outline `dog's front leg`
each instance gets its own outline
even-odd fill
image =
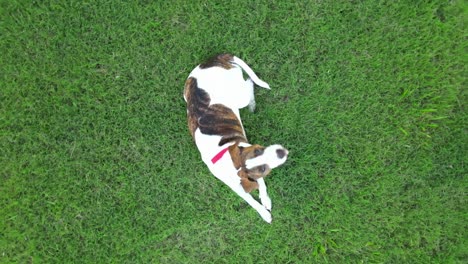
[[[255,209],[266,222],[271,223],[272,219],[272,217],[270,211],[265,208],[264,205],[261,204],[257,201],[248,193],[246,193],[244,189],[240,183],[236,183],[238,184],[228,184],[231,189],[235,192],[248,203],[251,207]]]
[[[271,223],[272,219],[272,217],[270,211],[268,210],[248,193],[246,193],[240,182],[240,178],[237,175],[229,177],[223,176],[216,176],[217,175],[225,175],[223,174],[219,174],[212,173],[220,180],[228,186],[237,194],[242,198],[253,208],[258,212],[265,222]]]
[[[266,222],[271,223],[272,219],[272,217],[270,211],[268,210],[261,204],[253,198],[250,194],[245,192],[242,186],[239,183],[239,188],[236,192],[239,196],[243,198],[251,207],[255,209]]]
[[[263,178],[256,179],[259,186],[259,195],[261,202],[266,209],[270,211],[271,211],[272,205],[272,203],[270,197],[268,196],[267,189],[266,185]]]

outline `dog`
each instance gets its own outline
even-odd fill
[[[284,164],[288,155],[288,150],[278,144],[265,147],[255,144],[249,144],[240,118],[239,109],[249,106],[250,111],[255,111],[254,84],[270,90],[269,85],[260,79],[244,61],[237,57],[230,54],[220,54],[197,66],[190,74],[185,83],[184,90],[184,98],[187,104],[187,113],[189,130],[201,154],[201,158],[213,175],[227,185],[257,211],[266,222],[271,223],[272,219],[271,212],[272,204],[263,178],[268,175],[272,169]],[[261,203],[254,199],[250,193],[258,188]],[[243,76],[243,70],[249,77],[246,81]]]

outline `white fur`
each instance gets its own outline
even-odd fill
[[[239,58],[234,56],[233,61],[233,62],[241,67],[249,76],[253,81],[255,83],[259,86],[265,88],[270,89],[270,86],[265,82],[258,78],[258,77],[253,71],[244,61]]]
[[[267,193],[267,188],[263,178],[261,178],[257,180],[257,182],[259,185],[259,197],[263,205],[267,210],[271,211],[272,207],[272,203]]]
[[[234,166],[229,152],[226,152],[223,157],[214,164],[210,160],[223,149],[235,143],[229,143],[222,146],[218,146],[218,143],[222,136],[205,135],[201,133],[200,129],[195,130],[195,141],[204,162],[207,166],[212,174],[232,189],[236,193],[248,203],[251,207],[255,209],[266,222],[271,223],[272,219],[270,211],[271,209],[271,200],[268,196],[266,186],[263,179],[257,180],[259,187],[259,194],[262,204],[261,204],[253,198],[251,194],[245,192],[240,182],[240,177],[237,175],[238,171]],[[244,143],[240,143],[240,146],[247,147],[251,144]]]
[[[220,67],[211,67],[206,69],[202,69],[198,66],[188,76],[196,78],[198,86],[209,94],[211,100],[209,104],[222,104],[231,109],[240,121],[239,109],[248,106],[252,112],[255,107],[254,92],[254,87],[253,83],[265,88],[270,89],[269,85],[265,82],[261,80],[245,62],[235,56],[233,62],[235,67],[228,70]],[[266,186],[263,178],[258,179],[260,203],[256,200],[250,194],[245,192],[240,182],[240,177],[237,175],[238,171],[234,166],[229,152],[226,152],[223,157],[214,164],[212,163],[211,159],[224,148],[234,144],[234,142],[228,143],[223,146],[217,146],[222,136],[212,135],[206,135],[201,133],[200,129],[197,129],[194,134],[195,141],[204,162],[208,167],[212,174],[228,186],[248,203],[251,207],[255,209],[266,222],[271,223],[272,219],[270,211],[272,207],[271,200],[268,195]],[[258,163],[262,160],[266,160],[271,168],[278,166],[278,162],[272,161],[271,155],[275,154],[276,149],[273,147],[280,145],[275,145],[265,149],[268,156],[264,159],[256,159],[250,162],[251,166]],[[251,77],[247,80],[244,80],[242,70],[243,70]],[[238,144],[244,147],[250,146],[250,144],[243,143]]]
[[[267,164],[270,168],[271,169],[275,168],[281,165],[286,161],[287,157],[287,152],[286,150],[286,155],[281,159],[278,158],[276,152],[276,151],[280,149],[283,150],[285,149],[280,145],[274,145],[267,147],[262,155],[255,158],[250,159],[246,161],[246,168],[249,169],[260,165]]]

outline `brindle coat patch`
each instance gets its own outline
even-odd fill
[[[190,77],[185,84],[184,94],[187,101],[188,113],[188,124],[192,137],[198,127],[202,133],[208,135],[218,135],[222,137],[219,143],[219,147],[229,142],[247,142],[242,126],[239,120],[232,110],[221,104],[216,104],[210,105],[210,97],[204,90],[198,87],[196,78]]]
[[[204,63],[203,63],[198,66],[202,69],[204,69],[212,67],[221,67],[225,69],[230,69],[234,67],[231,62],[233,59],[233,55],[229,54],[220,54],[209,59]]]

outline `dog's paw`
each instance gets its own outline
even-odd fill
[[[265,221],[268,223],[271,223],[272,221],[272,217],[270,212],[264,209],[258,211],[260,215],[263,219]]]

